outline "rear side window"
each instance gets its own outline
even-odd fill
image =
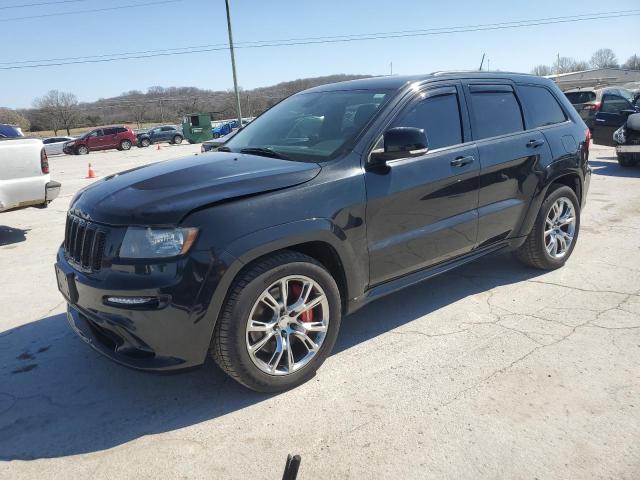
[[[168,132],[175,130],[173,127],[163,127],[162,126],[161,131]]]
[[[117,133],[118,129],[116,128],[107,128],[103,130],[103,135],[113,135]]]
[[[519,89],[519,96],[526,109],[528,116],[532,123],[531,127],[535,128],[564,122],[566,119],[564,112],[553,95],[545,87],[529,86],[521,86]]]
[[[501,91],[496,92],[488,91],[472,91],[471,96],[473,109],[474,127],[474,138],[478,140],[522,131],[524,130],[522,115],[518,102],[513,92]]]
[[[122,133],[127,132],[127,129],[123,127],[117,127],[116,129],[115,127],[116,133]]]
[[[392,127],[414,127],[424,129],[427,137],[429,150],[432,150],[462,143],[462,128],[457,94],[446,94],[437,96],[429,97],[412,105],[393,122]]]
[[[584,103],[592,102],[596,100],[596,93],[592,91],[580,91],[576,92],[568,92],[564,94],[573,105]]]
[[[608,113],[619,114],[623,110],[632,108],[631,103],[621,96],[609,94],[605,94],[603,97],[602,106],[600,111],[603,113]]]

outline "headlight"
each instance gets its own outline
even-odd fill
[[[65,146],[68,147],[75,145],[75,141],[72,141],[67,143],[66,142]]]
[[[120,258],[162,258],[173,257],[187,253],[195,241],[198,232],[198,228],[177,228],[173,229],[157,228],[149,228],[129,227],[126,232],[120,250]]]

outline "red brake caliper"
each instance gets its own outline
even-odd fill
[[[295,298],[299,298],[301,294],[302,290],[302,286],[296,283],[290,285],[291,295]],[[304,312],[300,316],[300,320],[304,322],[313,322],[313,310],[309,310]]]

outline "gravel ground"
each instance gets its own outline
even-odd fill
[[[640,168],[622,169],[616,164],[613,149],[593,148],[591,155],[594,172],[577,247],[565,268],[548,273],[526,269],[506,255],[487,258],[376,302],[345,319],[335,351],[311,382],[281,395],[258,395],[237,385],[211,364],[187,374],[168,376],[140,373],[117,366],[88,348],[67,326],[53,272],[55,252],[63,238],[65,212],[72,194],[86,183],[86,161],[91,161],[100,176],[149,162],[199,152],[199,146],[185,145],[50,159],[54,178],[63,183],[62,196],[46,210],[30,209],[0,214],[0,270],[2,274],[0,330],[0,479],[231,478],[280,479],[287,453],[301,454],[300,480],[321,478],[548,479],[640,479]]]

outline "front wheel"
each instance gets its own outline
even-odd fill
[[[253,390],[263,392],[279,392],[298,386],[313,377],[333,348],[341,322],[341,304],[339,291],[334,279],[324,267],[311,257],[295,252],[286,251],[266,258],[249,267],[233,284],[215,328],[210,351],[211,356],[222,369],[238,382]]]
[[[150,146],[151,142],[150,139],[145,138],[140,141],[140,146],[145,148]]]
[[[525,242],[515,253],[517,258],[526,264],[533,267],[546,270],[556,269],[564,265],[572,253],[577,240],[580,226],[580,205],[576,195],[572,189],[567,186],[559,184],[553,184],[550,189],[541,207],[532,230]]]
[[[79,145],[81,146],[77,147],[76,152],[77,155],[85,155],[89,153],[89,149],[88,147],[84,145]]]

